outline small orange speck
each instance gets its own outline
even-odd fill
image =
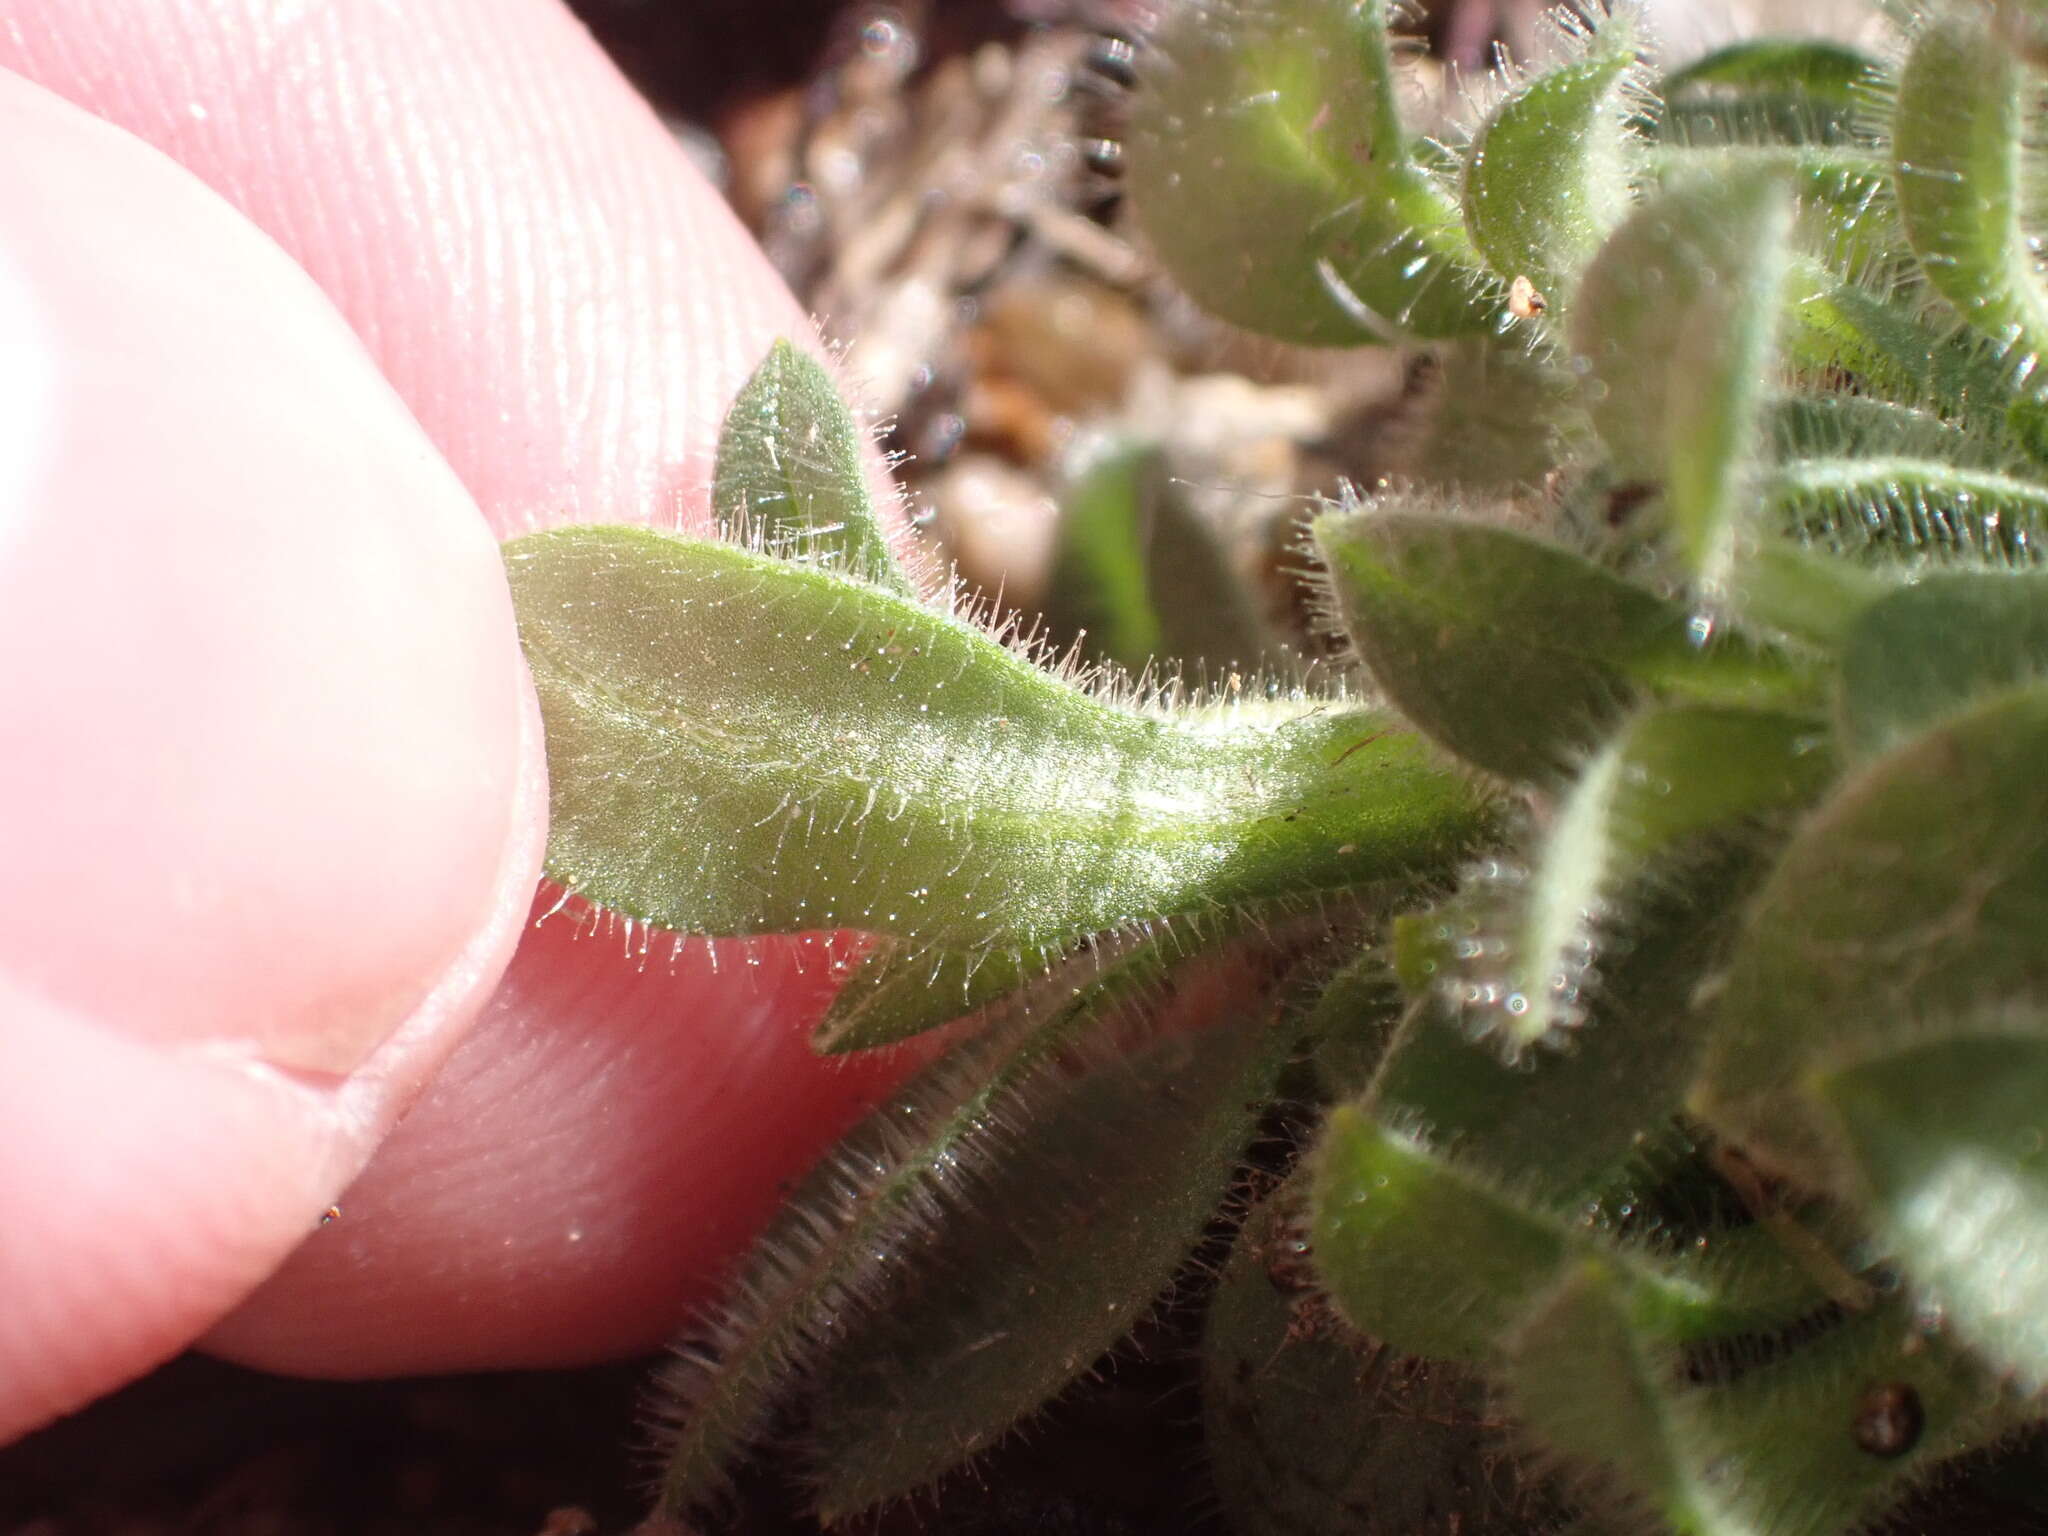
[[[1522,319],[1534,318],[1545,313],[1548,307],[1547,300],[1526,275],[1518,275],[1512,280],[1509,290],[1507,305],[1510,314]]]

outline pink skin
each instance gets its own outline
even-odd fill
[[[275,1368],[337,1375],[573,1361],[650,1345],[704,1297],[787,1180],[903,1070],[904,1061],[815,1062],[803,1042],[833,986],[818,945],[686,946],[658,938],[646,955],[533,897],[546,800],[539,738],[492,538],[564,521],[701,522],[719,412],[773,336],[809,336],[804,316],[666,134],[554,1],[17,0],[0,20],[0,71],[0,103],[0,717],[0,1297],[0,1441],[81,1404],[194,1341]],[[330,1199],[342,1219],[308,1235]]]

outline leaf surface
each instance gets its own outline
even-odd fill
[[[819,1514],[828,1522],[917,1491],[987,1446],[1085,1371],[1136,1323],[1169,1281],[1215,1208],[1298,1034],[1299,1014],[1272,1003],[1275,975],[1239,955],[1235,967],[1180,980],[1181,1009],[1156,1038],[1124,1054],[1081,1048],[1046,1063],[1035,1089],[1042,1102],[962,1184],[944,1227],[901,1265],[899,1294],[827,1363],[809,1456]]]
[[[1455,202],[1418,162],[1400,118],[1384,0],[1334,6],[1315,0],[1200,0],[1171,9],[1143,55],[1128,137],[1128,192],[1138,224],[1177,281],[1207,310],[1233,323],[1303,345],[1352,345],[1480,331],[1499,310],[1501,296],[1465,233]]]
[[[909,596],[912,587],[891,552],[870,496],[858,429],[830,376],[816,360],[779,339],[736,397],[723,424],[714,473],[712,509],[769,552],[790,560],[827,566]]]
[[[1509,779],[1542,782],[1558,779],[1645,690],[1691,698],[1765,702],[1797,685],[1772,658],[1738,645],[1704,646],[1684,610],[1564,549],[1507,529],[1388,508],[1359,515],[1324,515],[1313,529],[1330,576],[1337,611],[1378,686],[1421,728],[1463,759]]]
[[[2048,776],[2048,687],[1998,692],[1867,762],[1800,828],[1753,907],[1719,995],[1695,1105],[1706,1118],[1822,1187],[1849,1191],[1855,1182],[1804,1085],[1883,1042],[2048,994]]]
[[[877,935],[962,987],[950,1012],[936,999],[925,1024],[965,1012],[969,976],[983,963],[1035,975],[1078,939],[1164,920],[1205,919],[1404,881],[1437,870],[1489,825],[1487,802],[1384,716],[1313,701],[1253,703],[1177,718],[1125,709],[1077,690],[964,622],[835,574],[724,545],[636,529],[577,528],[536,535],[507,546],[508,571],[546,726],[551,784],[550,874],[602,906],[680,932],[726,934],[851,929]]]

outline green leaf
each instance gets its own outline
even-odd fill
[[[1461,1162],[1561,1214],[1575,1213],[1627,1170],[1637,1149],[1666,1135],[1696,1070],[1703,1022],[1692,1005],[1694,991],[1727,945],[1744,894],[1758,882],[1772,848],[1769,839],[1745,837],[1718,842],[1636,885],[1608,932],[1598,983],[1586,992],[1587,1022],[1555,1049],[1524,1050],[1512,1061],[1477,1026],[1491,1022],[1463,995],[1460,977],[1492,944],[1500,925],[1479,915],[1484,888],[1510,867],[1505,859],[1483,862],[1449,903],[1402,925],[1423,969],[1427,991],[1405,1020],[1371,1086],[1367,1105],[1387,1123],[1418,1126]]]
[[[1509,908],[1501,929],[1461,946],[1473,954],[1441,981],[1460,999],[1468,1029],[1493,1034],[1511,1058],[1585,1024],[1590,999],[1635,885],[1658,862],[1695,839],[1809,802],[1830,782],[1835,768],[1825,732],[1813,718],[1721,708],[1678,707],[1648,710],[1636,716],[1593,755],[1552,812],[1524,876],[1499,883],[1479,899]]]
[[[2039,562],[2043,536],[2048,534],[2048,487],[2028,478],[1933,458],[1867,453],[1853,457],[1802,460],[1777,467],[1758,489],[1779,527],[1801,540],[1872,560],[1940,558],[2022,566]]]
[[[1102,454],[1079,475],[1062,500],[1045,615],[1055,645],[1080,641],[1083,655],[1139,675],[1151,664],[1223,667],[1256,665],[1268,648],[1257,616],[1217,534],[1170,482],[1157,449],[1128,446]]]
[[[1603,734],[1642,691],[1703,699],[1764,702],[1798,687],[1774,659],[1734,645],[1705,646],[1683,610],[1563,549],[1503,528],[1395,510],[1325,516],[1314,523],[1314,535],[1333,583],[1334,607],[1378,686],[1412,720],[1459,757],[1506,778],[1524,781],[1554,780]]]
[[[1383,716],[1314,701],[1244,702],[1178,718],[1126,709],[1068,686],[965,622],[833,574],[725,545],[633,529],[581,528],[531,536],[507,547],[508,571],[546,726],[551,786],[550,874],[604,907],[675,931],[720,934],[852,929],[880,936],[931,967],[953,954],[956,978],[985,963],[1028,975],[1086,936],[1370,891],[1435,873],[1489,828],[1488,803]],[[929,998],[927,1023],[957,1015],[942,995]]]
[[[1732,44],[1670,74],[1659,83],[1665,104],[1659,125],[1665,141],[1690,146],[1749,145],[1834,145],[1856,142],[1865,112],[1863,96],[1882,77],[1879,63],[1856,50],[1827,40],[1763,37]]]
[[[1998,693],[1868,762],[1799,830],[1753,908],[1721,993],[1694,1104],[1700,1114],[1779,1165],[1823,1187],[1844,1188],[1853,1181],[1801,1084],[1925,1019],[1963,1019],[2011,1000],[2048,996],[2048,775],[2048,687]]]
[[[1627,211],[1640,140],[1631,120],[1639,110],[1636,25],[1629,11],[1608,15],[1569,61],[1521,82],[1492,110],[1471,141],[1464,166],[1463,209],[1473,243],[1502,278],[1527,277],[1554,303],[1562,302],[1581,268]]]
[[[1889,160],[1871,150],[1851,144],[1776,143],[1768,130],[1763,143],[1710,143],[1709,147],[1657,148],[1648,154],[1648,179],[1660,188],[1677,189],[1690,185],[1750,183],[1759,180],[1782,183],[1795,193],[1792,243],[1799,252],[1790,263],[1797,280],[1786,302],[1805,302],[1813,292],[1846,281],[1872,284],[1896,277],[1904,260]],[[1800,130],[1788,125],[1786,132],[1797,138]],[[1744,129],[1728,128],[1741,140]]]
[[[1780,466],[1798,472],[1810,463],[1837,472],[1862,460],[1876,461],[1881,468],[1907,461],[1946,465],[1951,470],[1989,471],[2023,477],[2033,471],[2001,426],[1987,431],[1978,421],[1960,421],[1928,409],[1864,395],[1826,393],[1790,395],[1773,403],[1767,418],[1772,457]]]
[[[748,1256],[720,1313],[684,1344],[665,1376],[663,1417],[672,1427],[662,1447],[659,1508],[675,1516],[724,1498],[733,1468],[861,1320],[892,1304],[903,1263],[930,1246],[947,1216],[974,1195],[974,1179],[999,1175],[1017,1154],[1016,1130],[1048,1113],[1072,1087],[1068,1053],[1086,1049],[1099,1069],[1109,1028],[1130,1009],[1143,1005],[1180,949],[1155,941],[1078,987],[1061,1006],[1015,1008],[905,1082],[805,1178]]]
[[[1435,484],[1494,497],[1515,495],[1543,482],[1560,465],[1583,461],[1594,445],[1580,381],[1555,346],[1508,346],[1489,336],[1441,344],[1435,352],[1439,372],[1427,404],[1425,418],[1408,459]]]
[[[1534,1432],[1580,1468],[1585,1492],[1599,1504],[1644,1510],[1684,1536],[1825,1536],[1859,1526],[1942,1460],[1993,1440],[2013,1420],[1988,1376],[1939,1338],[1918,1335],[1904,1307],[1895,1301],[1736,1366],[1686,1370],[1681,1356],[1644,1332],[1625,1277],[1611,1264],[1593,1260],[1576,1265],[1526,1317],[1510,1346],[1508,1399]]]
[[[1080,1043],[1041,1063],[1034,1088],[1042,1104],[1023,1115],[990,1110],[997,1141],[985,1159],[950,1171],[943,1194],[948,1218],[913,1254],[898,1250],[889,1305],[872,1313],[825,1365],[809,1457],[817,1510],[826,1523],[920,1489],[985,1448],[1084,1372],[1138,1321],[1171,1279],[1221,1197],[1299,1033],[1294,1004],[1273,1005],[1274,974],[1241,953],[1180,978],[1179,1003],[1138,1049],[1114,1053]]]
[[[1231,1528],[1248,1536],[1406,1536],[1451,1528],[1471,1536],[1514,1536],[1551,1527],[1555,1512],[1538,1479],[1517,1464],[1511,1431],[1490,1408],[1485,1380],[1448,1362],[1409,1356],[1343,1326],[1303,1273],[1307,1258],[1298,1179],[1255,1207],[1245,1221],[1206,1315],[1203,1343],[1202,1400],[1205,1447]]]
[[[2033,212],[2031,144],[2038,131],[2038,87],[2019,53],[1998,35],[1988,7],[1954,7],[1931,16],[1922,24],[1900,73],[1890,133],[1898,200],[1906,234],[1928,280],[1971,326],[1993,337],[2026,377],[2048,328],[2048,306],[2027,221]]]
[[[1470,1362],[1486,1361],[1509,1323],[1550,1280],[1568,1253],[1568,1234],[1554,1219],[1525,1210],[1510,1198],[1452,1167],[1418,1141],[1390,1130],[1354,1109],[1339,1108],[1328,1121],[1315,1166],[1313,1240],[1318,1271],[1333,1301],[1352,1326],[1407,1353]]]
[[[1312,1236],[1317,1270],[1333,1302],[1352,1326],[1405,1352],[1478,1363],[1494,1360],[1511,1327],[1567,1267],[1594,1255],[1620,1279],[1633,1326],[1666,1346],[1710,1340],[1762,1328],[1780,1328],[1814,1311],[1824,1300],[1784,1256],[1747,1252],[1747,1272],[1698,1250],[1671,1256],[1617,1244],[1575,1212],[1571,1218],[1510,1194],[1505,1185],[1447,1154],[1352,1107],[1333,1111],[1314,1165]]]
[[[1858,388],[1907,406],[1924,406],[1975,428],[2000,423],[2014,401],[2010,370],[1995,357],[1993,344],[1970,331],[1957,331],[1953,324],[1938,324],[1891,296],[1859,282],[1842,282],[1811,268],[1804,273],[1809,290],[1793,309],[1795,325],[1787,343],[1789,353],[1805,360],[1822,379],[1829,368],[1855,375]]]
[[[1532,1304],[1509,1343],[1504,1385],[1517,1416],[1538,1436],[1569,1459],[1598,1467],[1683,1533],[1734,1532],[1734,1528],[1683,1518],[1688,1471],[1673,1444],[1665,1384],[1673,1365],[1631,1325],[1623,1291],[1610,1265],[1589,1257],[1565,1270],[1541,1300]],[[1611,1489],[1605,1497],[1609,1505],[1622,1502]]]
[[[736,397],[724,421],[717,453],[712,499],[713,511],[769,552],[789,559],[824,565],[909,596],[912,586],[891,552],[871,500],[858,429],[829,375],[815,360],[779,339]]]
[[[1575,309],[1574,344],[1594,370],[1592,415],[1621,475],[1665,486],[1666,519],[1703,595],[1717,598],[1743,545],[1761,443],[1759,416],[1768,391],[1790,260],[1793,206],[1789,186],[1779,176],[1759,175],[1736,179],[1684,178],[1650,200],[1605,244],[1587,274]]]
[[[1318,0],[1196,0],[1169,11],[1143,53],[1127,138],[1127,189],[1136,221],[1174,278],[1207,310],[1237,325],[1306,345],[1348,345],[1483,331],[1499,311],[1501,297],[1466,235],[1455,203],[1416,160],[1398,111],[1383,0],[1333,6]]]
[[[1897,587],[1910,573],[1902,566],[1872,568],[1792,543],[1768,540],[1739,565],[1729,588],[1730,604],[1750,632],[1781,635],[1819,651],[1838,654],[1858,617],[1869,605]]]
[[[1401,988],[1384,957],[1374,946],[1351,960],[1324,984],[1306,1020],[1305,1034],[1320,1082],[1331,1101],[1349,1100],[1365,1090],[1398,1032],[1404,1005]]]
[[[2035,1002],[1961,1028],[1984,1033],[1957,1033],[1944,1026],[1862,1057],[1819,1069],[1807,1089],[1832,1117],[1880,1237],[1916,1286],[1932,1299],[1957,1335],[2032,1388],[2048,1383],[2048,1129],[2048,1029]]]
[[[1985,693],[2048,680],[2048,574],[1938,573],[1892,593],[1865,609],[1847,638],[1841,665],[1841,710],[1844,742],[1851,752],[1865,756],[1890,748],[1911,734],[1977,702]]]
[[[1876,61],[1853,47],[1827,39],[1758,36],[1713,51],[1664,76],[1659,87],[1667,102],[1710,87],[1770,88],[1847,106],[1855,102],[1858,90],[1879,71]]]

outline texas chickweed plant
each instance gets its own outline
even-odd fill
[[[2048,404],[2043,138],[2048,129],[2048,2],[1897,7],[1883,57],[1816,42],[1745,42],[1661,78],[1634,10],[1560,18],[1549,57],[1473,88],[1463,129],[1415,134],[1381,0],[1179,0],[1140,50],[1127,149],[1135,221],[1179,285],[1225,320],[1299,344],[1436,348],[1444,377],[1410,477],[1323,510],[1307,539],[1316,603],[1356,664],[1349,677],[1187,688],[1165,671],[1135,682],[1043,655],[905,575],[868,499],[854,423],[815,364],[778,346],[732,408],[716,477],[727,540],[589,527],[522,538],[507,555],[550,743],[553,876],[601,908],[679,934],[864,934],[818,1049],[864,1050],[947,1025],[945,1049],[814,1172],[671,1369],[657,1500],[668,1517],[715,1517],[738,1465],[768,1446],[826,1524],[928,1488],[1086,1373],[1156,1302],[1222,1208],[1237,1235],[1208,1296],[1201,1415],[1223,1513],[1246,1533],[1668,1529],[1707,1536],[1845,1531],[1880,1518],[1940,1466],[2037,1422],[2048,1374]],[[1170,602],[1113,560],[1063,568],[1098,607]],[[1311,1128],[1250,1176],[1244,1151],[1277,1124]]]

